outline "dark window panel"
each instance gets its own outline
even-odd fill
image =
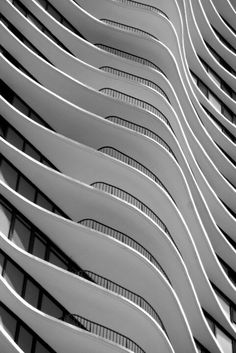
[[[32,345],[33,341],[33,337],[31,333],[30,333],[22,326],[20,326],[18,338],[17,343],[24,352],[25,353],[31,353]]]
[[[24,299],[28,302],[33,306],[37,308],[38,307],[39,295],[39,289],[31,280],[27,279],[25,291],[24,295]]]
[[[17,148],[17,149],[22,150],[23,148],[24,141],[22,137],[18,134],[10,127],[8,127],[6,138],[6,140]]]
[[[14,228],[12,236],[12,241],[18,246],[26,251],[28,251],[30,239],[31,231],[29,227],[27,226],[23,220],[17,217],[15,221]]]
[[[1,305],[0,308],[0,320],[1,324],[3,327],[12,338],[14,339],[16,331],[17,323],[16,319],[11,316]]]
[[[24,177],[20,176],[20,179],[18,189],[17,191],[22,195],[28,199],[33,202],[35,198],[35,194],[36,192],[35,187],[32,186]]]
[[[0,230],[7,238],[9,233],[10,228],[12,215],[9,209],[6,207],[1,203],[0,206]]]
[[[59,306],[52,301],[47,295],[43,294],[41,306],[40,310],[47,314],[59,319],[60,318],[63,316],[63,312],[59,307]]]
[[[2,159],[2,160],[0,163],[0,179],[8,185],[13,189],[15,190],[16,188],[17,181],[18,175],[16,170],[9,165],[6,161]]]
[[[34,240],[34,241],[33,247],[32,254],[42,259],[45,259],[46,251],[46,242],[45,242],[41,239],[40,238],[42,237],[36,236]]]
[[[8,260],[6,264],[6,266],[4,270],[4,277],[6,280],[13,288],[19,295],[21,295],[23,287],[23,283],[24,277],[23,272],[18,269],[12,262]]]

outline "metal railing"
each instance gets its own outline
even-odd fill
[[[167,95],[162,89],[162,88],[153,82],[145,78],[135,75],[129,73],[112,67],[106,66],[102,66],[104,67],[100,67],[99,69],[117,76],[131,80],[138,82],[153,89],[154,90],[159,93],[166,98],[169,103],[170,103],[170,101]]]
[[[129,236],[119,231],[104,224],[93,219],[84,219],[78,222],[78,223],[84,226],[95,230],[105,234],[125,244],[141,254],[142,255],[149,261],[163,274],[170,284],[172,284],[171,283],[167,275],[161,266],[152,254],[139,243]]]
[[[151,34],[136,27],[130,26],[122,23],[107,19],[103,19],[103,18],[99,20],[105,23],[114,27],[116,27],[122,30],[128,31],[145,37],[146,38],[151,38],[157,40],[158,40],[158,38]]]
[[[135,62],[152,68],[160,72],[166,77],[166,76],[162,70],[156,65],[150,61],[146,59],[121,50],[107,46],[103,44],[97,43],[96,46],[101,49],[107,51],[107,52],[112,54]]]
[[[172,241],[178,251],[178,249],[171,235],[166,226],[158,216],[147,206],[145,204],[129,193],[119,188],[107,183],[103,182],[95,182],[90,185],[98,189],[110,194],[126,202],[137,208],[155,222],[169,237]]]
[[[109,116],[105,118],[105,119],[110,121],[116,124],[123,126],[143,135],[153,140],[164,147],[169,153],[171,153],[176,160],[177,162],[177,159],[174,154],[172,150],[166,142],[159,136],[150,130],[142,126],[131,122],[119,117],[115,116]]]
[[[116,2],[120,2],[127,5],[133,6],[146,10],[156,13],[157,13],[164,16],[164,17],[168,18],[168,16],[161,10],[156,7],[155,7],[151,5],[141,3],[136,1],[130,0],[115,0]]]
[[[91,271],[83,270],[76,273],[79,276],[86,279],[89,277],[93,282],[102,287],[107,289],[108,290],[118,294],[128,299],[133,302],[147,312],[162,328],[165,332],[166,332],[165,328],[159,316],[155,310],[144,298],[133,292],[121,286],[114,282]]]
[[[99,92],[112,97],[119,100],[129,104],[134,105],[149,112],[150,112],[159,118],[163,121],[171,128],[171,126],[168,120],[157,108],[150,104],[145,102],[146,101],[141,100],[114,89],[105,87],[100,89],[99,88]]]
[[[98,151],[99,151],[106,154],[127,164],[140,171],[149,177],[156,183],[164,189],[172,199],[175,202],[167,189],[157,176],[147,168],[143,165],[127,155],[114,148],[110,146],[105,146],[98,149]]]
[[[134,352],[135,353],[145,353],[145,351],[137,344],[135,342],[124,335],[117,332],[100,324],[96,323],[81,316],[77,314],[67,314],[63,319],[63,321],[67,322],[80,328],[88,331],[95,335],[102,337],[106,339],[124,347]]]

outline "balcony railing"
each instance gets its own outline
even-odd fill
[[[97,221],[93,219],[84,219],[78,222],[78,223],[84,226],[95,230],[105,234],[125,244],[141,254],[156,267],[164,276],[168,281],[171,285],[171,283],[167,275],[161,266],[152,254],[139,243],[129,236],[113,228],[109,227],[104,224]]]
[[[100,286],[107,289],[108,290],[118,294],[128,299],[133,302],[147,312],[162,328],[165,332],[166,332],[165,328],[159,316],[155,310],[144,298],[129,290],[108,279],[101,276],[93,272],[85,270],[77,272],[75,272],[77,275],[83,278],[88,279],[88,277],[95,283]]]
[[[150,130],[142,126],[131,122],[125,119],[115,116],[109,116],[105,118],[105,119],[110,121],[116,124],[123,126],[127,128],[135,131],[153,140],[164,147],[169,153],[171,153],[176,160],[177,162],[177,159],[174,154],[172,150],[166,142],[159,136]]]
[[[166,76],[164,73],[157,65],[146,59],[121,50],[107,46],[103,44],[97,43],[96,46],[101,49],[107,51],[107,52],[117,56],[123,57],[124,58],[138,63],[152,68],[160,72],[166,77]]]
[[[172,241],[178,251],[178,249],[171,235],[166,226],[158,216],[148,207],[145,204],[129,193],[119,188],[107,183],[101,182],[95,182],[90,185],[98,189],[110,194],[126,202],[137,208],[156,223],[168,236]]]
[[[137,34],[142,36],[146,38],[151,38],[157,40],[158,40],[158,38],[151,34],[136,27],[130,26],[122,23],[107,19],[101,19],[99,20],[105,23],[114,27],[116,27],[122,30],[123,30]]]
[[[168,96],[166,94],[158,85],[151,81],[142,77],[128,73],[129,72],[122,71],[112,67],[106,66],[102,66],[104,67],[100,67],[99,69],[117,76],[131,80],[138,82],[153,89],[154,90],[159,93],[166,98],[169,103],[170,103]]]
[[[129,104],[134,105],[149,112],[150,112],[159,118],[163,121],[171,128],[171,126],[168,120],[157,108],[150,104],[145,102],[145,101],[138,99],[132,96],[126,94],[117,90],[115,90],[111,88],[103,88],[99,90],[99,91],[104,94]]]
[[[151,5],[146,4],[139,2],[131,0],[116,0],[114,1],[120,2],[127,5],[137,7],[141,9],[150,11],[156,13],[160,14],[158,15],[162,15],[167,18],[169,17],[161,10],[156,7],[155,7]]]
[[[62,320],[78,327],[86,330],[90,332],[95,335],[102,337],[117,344],[130,350],[135,353],[145,353],[145,351],[137,344],[135,342],[124,335],[117,332],[111,329],[99,324],[85,318],[77,314],[67,314]]]
[[[99,151],[106,154],[127,164],[140,171],[149,177],[156,183],[164,189],[172,199],[175,202],[167,189],[164,185],[159,179],[156,175],[143,165],[127,155],[112,147],[108,146],[105,146],[98,149],[98,151]]]

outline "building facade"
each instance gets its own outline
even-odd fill
[[[0,111],[1,116],[0,205],[0,351],[4,353],[14,352],[37,353],[104,353],[108,352],[157,353],[236,353],[236,144],[236,31],[235,27],[236,11],[235,0],[0,0],[1,51],[0,60],[1,86]]]

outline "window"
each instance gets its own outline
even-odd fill
[[[31,231],[30,229],[24,222],[21,218],[17,217],[15,221],[13,233],[11,239],[16,245],[25,250],[28,251],[30,239]]]
[[[3,254],[0,252],[0,275],[2,275],[2,274],[4,263],[5,258]]]
[[[207,88],[202,82],[198,80],[198,86],[204,95],[207,97],[208,93],[208,89]]]
[[[69,22],[63,19],[62,22],[63,25],[67,28],[73,32],[75,32],[75,30]]]
[[[63,261],[63,260],[60,256],[60,255],[55,252],[57,251],[51,250],[49,254],[49,262],[55,264],[57,266],[67,270],[68,268],[67,263]]]
[[[216,326],[215,329],[215,334],[218,342],[224,352],[225,353],[233,353],[233,343],[231,339],[220,329]]]
[[[44,8],[46,8],[46,0],[37,0],[35,1],[39,4]]]
[[[35,189],[24,177],[20,176],[19,186],[17,191],[22,195],[31,201],[33,201],[34,203],[35,195]]]
[[[47,295],[43,294],[42,298],[42,302],[41,307],[40,309],[47,314],[59,319],[60,318],[63,316],[63,312]]]
[[[210,77],[211,77],[218,87],[222,86],[221,85],[221,81],[217,75],[210,69],[208,67],[208,73]]]
[[[41,193],[38,193],[37,198],[37,199],[36,203],[43,208],[48,209],[46,210],[52,211],[53,207],[52,203],[47,200]]]
[[[24,299],[28,302],[33,306],[37,308],[38,307],[39,295],[39,290],[37,286],[29,279],[27,279],[26,284],[24,296]]]
[[[34,241],[32,254],[40,258],[45,259],[46,249],[46,242],[38,235],[36,235]]]
[[[17,343],[24,352],[25,353],[31,353],[32,346],[33,340],[33,336],[22,326],[20,326],[18,338]]]
[[[13,145],[17,148],[21,150],[23,149],[23,145],[24,141],[23,140],[14,130],[9,127],[8,127],[6,139],[9,143]]]
[[[46,345],[44,345],[38,341],[37,341],[35,349],[35,353],[50,353],[50,351],[44,346]]]
[[[2,159],[0,169],[0,179],[7,184],[12,188],[15,190],[16,189],[17,179],[18,176],[16,170],[9,165],[6,161]]]
[[[29,115],[30,119],[34,120],[35,122],[45,126],[45,125],[42,121],[34,112],[30,111],[30,114]]]
[[[28,13],[27,16],[28,20],[33,24],[40,30],[44,29],[43,28],[43,27],[39,21],[33,16]]]
[[[15,108],[19,110],[24,114],[28,116],[29,112],[29,108],[27,106],[22,100],[15,96],[14,95],[13,101],[12,103]]]
[[[2,303],[0,303],[0,324],[20,347],[26,353],[34,353],[37,351],[39,353],[57,353],[50,348],[51,347],[46,348],[46,344],[39,338],[35,332],[34,332],[25,324]],[[34,342],[35,344],[36,350],[34,348]]]
[[[40,154],[33,148],[27,143],[26,143],[24,152],[33,158],[39,161],[40,161]]]
[[[21,295],[23,286],[24,276],[22,272],[10,261],[8,260],[6,264],[5,270],[3,275],[6,280],[13,288],[19,295]]]
[[[217,111],[221,112],[221,104],[219,100],[212,94],[209,92],[209,99],[210,103],[214,106]]]
[[[0,308],[0,323],[1,325],[14,340],[16,329],[17,323],[16,319],[11,316],[1,305]]]
[[[60,22],[61,21],[61,17],[59,13],[50,5],[48,3],[47,9],[48,13],[53,16],[56,20]]]
[[[224,106],[222,106],[222,113],[229,121],[233,122],[234,118],[233,114],[229,109]]]
[[[222,305],[223,310],[227,316],[230,321],[230,305],[220,294],[216,293],[219,301],[220,301],[221,307]]]
[[[9,233],[11,221],[11,213],[9,209],[5,207],[1,202],[0,205],[0,231],[7,237]]]

